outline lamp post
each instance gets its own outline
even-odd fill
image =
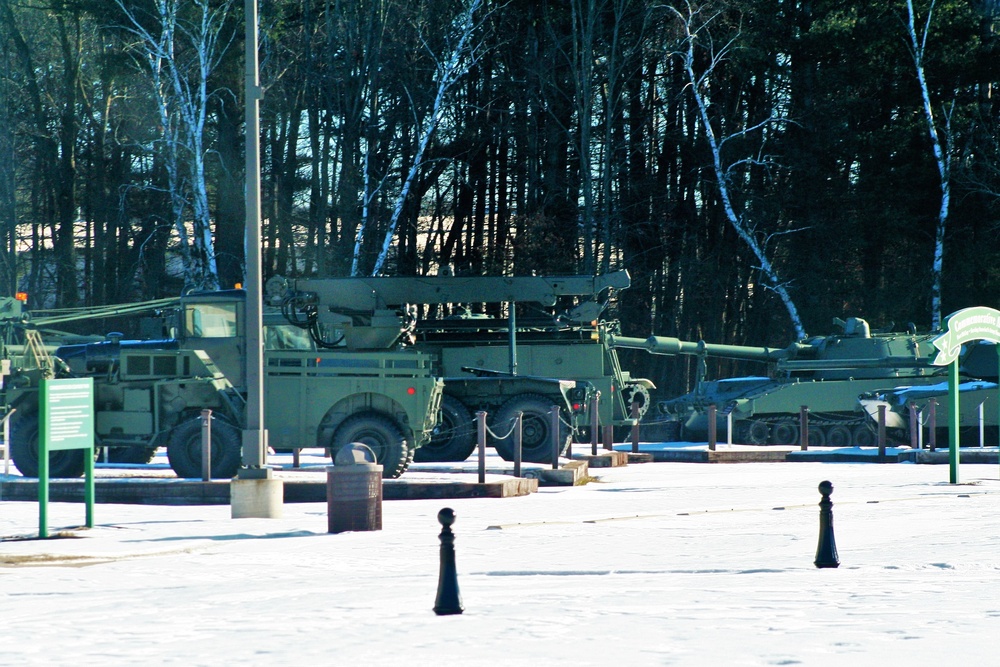
[[[263,376],[263,350],[261,340],[262,325],[260,228],[261,222],[260,189],[259,105],[261,95],[259,81],[257,0],[245,0],[245,107],[245,148],[246,154],[245,205],[246,314],[245,319],[247,348],[246,353],[246,377],[247,385],[246,426],[243,436],[243,461],[248,477],[261,478],[257,472],[266,462],[267,432],[264,428],[262,392]],[[244,470],[239,476],[244,477]]]
[[[246,289],[247,293],[245,319],[247,403],[245,428],[242,439],[242,465],[237,479],[233,480],[230,487],[232,518],[280,518],[283,499],[283,482],[272,477],[272,470],[266,466],[267,432],[264,427],[263,386],[262,304],[260,234],[261,219],[260,196],[259,102],[261,97],[259,82],[257,0],[245,0],[245,131],[246,169],[245,192],[246,213],[245,222]]]

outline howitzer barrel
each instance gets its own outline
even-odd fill
[[[702,355],[722,358],[768,362],[778,361],[790,358],[809,346],[794,344],[786,348],[775,348],[729,345],[684,341],[673,337],[651,336],[645,340],[645,348],[654,354],[673,355],[681,354],[686,355]]]

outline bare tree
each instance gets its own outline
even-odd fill
[[[672,6],[665,7],[675,17],[682,31],[680,48],[671,54],[681,62],[687,77],[688,85],[696,104],[699,122],[711,152],[713,171],[726,218],[739,237],[749,248],[759,263],[759,268],[765,279],[765,286],[777,294],[785,307],[797,336],[802,339],[805,333],[797,308],[787,288],[767,254],[766,247],[767,237],[762,238],[754,221],[737,211],[733,201],[730,183],[730,173],[735,164],[767,161],[764,157],[758,156],[740,159],[734,164],[725,164],[722,155],[724,145],[729,141],[762,131],[772,125],[784,123],[788,120],[774,114],[760,122],[742,127],[734,132],[718,137],[709,114],[709,102],[707,89],[713,74],[735,46],[738,35],[720,44],[714,41],[711,27],[723,15],[720,9],[707,14],[687,3],[684,13]],[[696,68],[698,62],[706,62],[699,72]]]
[[[475,16],[484,0],[466,0],[463,11],[456,17],[452,24],[453,45],[450,53],[438,62],[436,74],[437,90],[431,107],[423,119],[418,122],[419,130],[417,149],[410,167],[397,197],[382,246],[371,275],[379,275],[386,261],[399,220],[413,184],[424,163],[424,154],[446,110],[444,102],[451,88],[468,70],[476,59],[476,44],[472,41],[477,25]],[[351,275],[357,275],[361,241],[363,233],[363,228],[358,232]],[[366,197],[370,195],[366,184]],[[362,220],[362,226],[368,221]]]
[[[932,146],[939,177],[941,197],[937,223],[935,228],[933,260],[931,270],[932,275],[931,298],[932,329],[940,328],[942,321],[942,279],[945,235],[948,221],[950,204],[950,189],[951,121],[955,101],[943,111],[944,125],[940,133],[938,129],[925,72],[925,62],[927,41],[936,1],[930,0],[924,25],[918,29],[913,0],[907,0],[907,27],[909,44],[922,99],[923,112]]]
[[[233,36],[223,34],[225,18],[232,5],[232,0],[216,3],[205,0],[153,0],[153,14],[140,15],[120,0],[114,0],[129,22],[125,29],[139,40],[133,47],[138,59],[148,70],[162,130],[158,143],[165,159],[172,206],[172,222],[179,237],[184,267],[186,288],[218,289],[219,281],[213,244],[206,175],[206,159],[205,130],[212,93],[208,88],[209,80]],[[192,224],[190,236],[186,224],[189,210]]]

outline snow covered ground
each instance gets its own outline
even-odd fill
[[[997,632],[1000,620],[1000,471],[996,465],[961,465],[961,485],[948,485],[948,466],[804,463],[734,464],[656,463],[590,471],[599,479],[583,487],[545,489],[523,498],[440,501],[385,501],[382,532],[326,534],[326,504],[285,504],[282,519],[230,519],[230,507],[97,506],[91,530],[66,530],[83,522],[83,505],[53,503],[49,513],[49,530],[73,536],[45,541],[8,539],[38,531],[38,507],[30,502],[0,502],[0,639],[0,665],[237,664],[266,665],[997,665]],[[455,509],[456,555],[464,615],[438,617],[433,613],[439,566],[438,511],[446,505]],[[832,481],[834,526],[841,565],[837,570],[813,567],[819,532],[818,483]]]

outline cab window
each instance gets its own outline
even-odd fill
[[[196,304],[185,307],[185,332],[188,337],[213,338],[228,338],[237,336],[236,304]]]

